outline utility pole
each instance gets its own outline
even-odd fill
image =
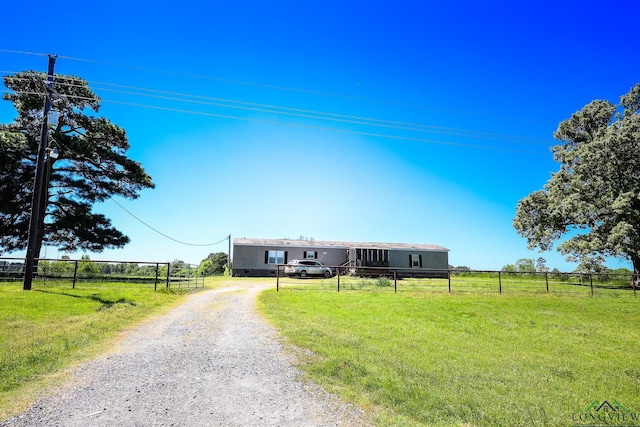
[[[37,245],[41,215],[45,215],[41,211],[44,178],[45,174],[45,158],[48,141],[48,114],[51,107],[49,93],[45,91],[45,100],[43,116],[43,120],[37,157],[36,161],[34,185],[33,189],[27,250],[26,254],[23,290],[31,290],[32,281],[34,272],[35,252]],[[52,88],[54,77],[54,68],[56,57],[49,55],[48,63],[47,84],[48,88]]]
[[[230,273],[231,269],[231,234],[229,234],[228,237],[228,257],[227,268]]]

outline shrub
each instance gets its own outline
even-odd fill
[[[392,285],[390,280],[387,277],[381,276],[375,281],[375,286],[382,287],[389,287]]]

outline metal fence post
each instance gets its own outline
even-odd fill
[[[450,294],[451,292],[451,270],[448,270],[448,290]]]
[[[77,278],[78,266],[78,260],[75,260],[74,265],[74,273],[72,285],[72,288],[75,289],[76,282]]]
[[[397,272],[398,271],[394,270],[394,275],[393,273],[394,279],[394,292],[397,293]]]
[[[337,290],[339,293],[340,289],[340,269],[338,266],[337,273]]]
[[[592,296],[594,296],[594,291],[592,275],[590,272],[589,275],[591,291]]]
[[[157,289],[158,280],[159,272],[159,263],[156,263],[155,277],[154,286],[154,291],[158,290]]]
[[[501,295],[502,291],[502,286],[501,275],[501,271],[498,271],[499,281],[499,292]]]
[[[277,266],[276,275],[276,291],[279,292],[279,276],[280,278],[279,271],[280,271],[279,266]]]
[[[171,263],[169,262],[165,264],[167,264],[167,268],[166,285],[166,290],[169,290],[170,288],[170,277]]]
[[[549,285],[548,272],[545,272],[546,286],[546,290],[548,294],[549,292]]]

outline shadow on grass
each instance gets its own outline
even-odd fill
[[[97,294],[85,295],[87,296],[73,294],[64,292],[55,292],[47,290],[34,290],[37,292],[47,293],[57,295],[67,296],[73,298],[86,299],[98,302],[102,305],[98,310],[106,309],[110,308],[117,304],[127,304],[133,306],[137,305],[135,301],[131,300],[127,300],[126,298],[122,297],[116,300],[112,300],[106,299]]]

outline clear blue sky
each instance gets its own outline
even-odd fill
[[[434,243],[450,248],[450,263],[478,269],[498,269],[521,258],[545,257],[550,268],[574,270],[559,254],[531,252],[511,226],[517,201],[540,188],[558,168],[549,151],[557,124],[594,99],[616,100],[640,80],[637,16],[640,6],[636,0],[591,1],[476,1],[313,2],[259,1],[157,3],[114,0],[110,2],[67,1],[62,6],[38,0],[27,3],[11,2],[3,7],[0,48],[1,74],[29,69],[46,72],[46,54],[57,54],[56,72],[84,77],[104,101],[100,113],[127,130],[131,146],[129,156],[140,162],[152,177],[157,188],[143,191],[137,200],[115,199],[138,220],[112,201],[95,206],[132,240],[124,249],[89,254],[92,259],[199,262],[211,252],[227,251],[227,241],[213,246],[186,246],[162,236],[140,221],[177,240],[193,244],[211,244],[227,237],[296,238],[302,235],[320,240]],[[0,122],[9,123],[15,115],[9,102],[0,102]],[[47,248],[47,257],[58,257],[56,248]],[[628,265],[612,261],[611,267]]]

